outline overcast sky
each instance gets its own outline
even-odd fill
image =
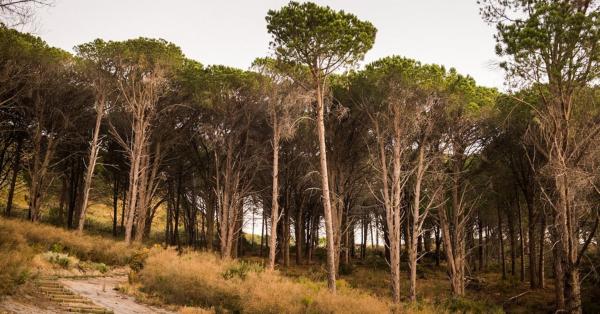
[[[247,69],[254,58],[269,55],[268,44],[270,38],[266,30],[265,15],[269,9],[276,9],[288,2],[281,0],[222,0],[216,1],[188,0],[56,0],[52,7],[39,10],[36,23],[36,33],[52,45],[71,51],[73,46],[100,38],[108,40],[122,40],[141,36],[166,39],[180,46],[187,57],[197,60],[204,64],[222,64]],[[435,63],[456,68],[459,72],[473,76],[480,85],[502,88],[503,72],[495,65],[498,59],[494,53],[494,29],[483,22],[478,14],[478,7],[475,0],[330,0],[316,2],[337,9],[343,9],[373,23],[378,29],[375,45],[367,55],[363,63],[394,54],[416,59],[426,63]]]

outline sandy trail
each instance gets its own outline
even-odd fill
[[[114,289],[116,286],[127,281],[127,277],[122,276],[112,277],[77,279],[61,279],[58,281],[67,288],[80,295],[89,299],[97,304],[112,310],[117,314],[158,313],[165,314],[176,313],[159,308],[137,303],[133,297],[128,296],[121,294]]]

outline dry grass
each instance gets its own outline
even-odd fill
[[[25,281],[29,274],[29,265],[33,256],[33,250],[28,246],[24,237],[11,225],[0,225],[0,295],[12,294],[17,286]]]
[[[277,273],[263,272],[257,265],[233,261],[223,261],[211,253],[186,253],[179,256],[176,251],[170,249],[166,250],[155,248],[151,252],[142,270],[135,276],[144,291],[159,296],[166,302],[192,306],[213,307],[220,310],[249,313],[385,313],[390,311],[389,305],[382,300],[350,288],[341,282],[338,295],[331,295],[323,284],[304,279],[294,281]]]
[[[130,258],[135,251],[136,247],[129,247],[123,242],[118,242],[97,236],[81,235],[73,231],[68,231],[61,228],[35,223],[13,219],[8,219],[0,218],[0,230],[12,230],[14,236],[23,238],[25,242],[34,247],[41,252],[50,250],[66,252],[77,257],[82,260],[87,260],[104,263],[110,265],[124,265],[128,264]]]

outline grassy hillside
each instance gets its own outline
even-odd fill
[[[17,286],[23,283],[28,279],[37,275],[32,262],[35,256],[47,252],[53,252],[65,257],[72,256],[82,261],[96,262],[114,266],[127,265],[136,251],[140,247],[134,246],[128,247],[123,243],[97,236],[76,234],[75,232],[43,224],[29,222],[18,219],[12,219],[0,218],[0,270],[0,294],[12,293]]]

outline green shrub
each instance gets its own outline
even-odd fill
[[[142,250],[138,250],[133,253],[130,260],[129,265],[133,272],[138,272],[143,269],[144,265],[145,262],[148,257],[149,251],[146,249],[140,249]]]
[[[69,269],[70,267],[71,266],[77,264],[79,261],[75,258],[63,253],[56,253],[52,251],[47,251],[49,252],[44,253],[43,257],[48,261],[53,264],[56,264],[60,266],[65,269]]]
[[[50,247],[50,251],[56,253],[62,253],[64,249],[64,247],[59,243],[55,243]]]
[[[234,264],[224,272],[222,274],[223,278],[227,279],[238,278],[244,280],[251,271],[256,273],[261,272],[265,269],[259,264],[242,261],[241,262]]]

